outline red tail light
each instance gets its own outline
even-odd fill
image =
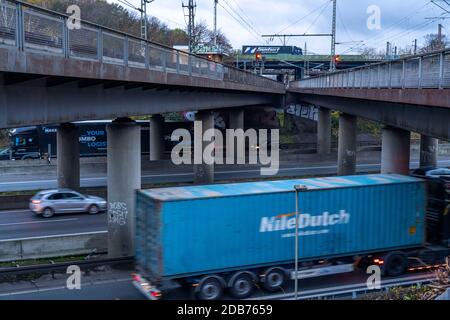
[[[134,281],[139,282],[141,281],[141,279],[139,275],[135,274],[133,274],[132,277]]]
[[[31,202],[34,204],[40,204],[41,202],[41,200],[32,200]]]
[[[151,294],[153,297],[157,298],[161,297],[161,293],[159,292],[152,291]]]

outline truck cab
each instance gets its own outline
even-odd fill
[[[427,180],[427,213],[426,211],[427,227],[426,232],[427,238],[427,242],[446,246],[450,248],[450,169],[446,168],[423,167],[412,172],[412,176],[418,177]]]

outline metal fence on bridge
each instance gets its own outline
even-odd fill
[[[302,88],[339,88],[374,89],[388,89],[392,88],[409,89],[422,89],[433,88],[437,89],[450,88],[450,49],[420,55],[410,56],[396,60],[354,68],[297,81],[294,86]]]
[[[81,21],[79,30],[68,25],[68,16],[15,0],[4,1],[0,0],[0,47],[15,47],[20,50],[58,55],[73,59],[92,60],[100,62],[186,75],[251,85],[264,88],[284,89],[284,85],[272,80],[191,54],[145,40],[135,36],[103,27],[89,22]]]

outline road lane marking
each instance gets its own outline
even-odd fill
[[[299,167],[294,167],[280,168],[279,171],[293,171],[310,170],[331,169],[335,169],[338,167],[335,165],[330,165],[328,166]],[[194,173],[188,172],[186,173],[157,174],[147,175],[142,175],[141,178],[169,177],[184,176],[193,176]],[[18,185],[22,184],[45,183],[56,183],[56,179],[54,180],[35,180],[15,182],[0,182],[0,185],[7,185],[11,184]],[[220,174],[224,175],[226,174],[249,173],[260,172],[260,168],[256,169],[238,170],[216,171],[215,174]],[[80,182],[99,181],[103,180],[106,181],[107,177],[98,177],[96,178],[82,178]],[[357,164],[357,168],[379,167],[382,164],[378,163],[376,164]],[[450,160],[444,160],[438,162],[441,166],[445,166],[450,164]],[[409,164],[415,166],[419,164],[419,161],[414,161]]]
[[[0,239],[0,242],[13,241],[33,240],[39,239],[43,239],[59,237],[68,237],[84,235],[89,235],[104,234],[109,232],[106,230],[100,230],[98,231],[83,232],[75,233],[61,234],[53,235],[37,236],[21,238],[5,239]]]
[[[16,210],[6,210],[0,211],[0,214],[4,214],[4,213],[8,214],[9,213],[29,213],[27,214],[31,213],[31,211],[26,209],[18,209]]]
[[[61,219],[45,221],[36,221],[20,222],[12,223],[0,224],[0,226],[4,226],[19,225],[32,224],[49,223],[59,222],[68,221],[73,221],[80,220],[77,218],[70,218],[68,219]]]
[[[280,168],[279,171],[300,170],[330,169],[338,168],[336,166],[319,166],[315,167],[298,167]],[[186,173],[181,173],[161,174],[144,175],[140,177],[142,178],[166,177],[177,176],[192,176],[194,173],[188,172]],[[56,182],[56,180],[29,180],[31,181],[9,182],[0,182],[0,185],[4,185],[13,183],[14,184],[19,184],[42,183],[47,183]],[[238,170],[217,171],[216,174],[228,174],[243,173],[247,173],[260,172],[259,167],[258,169]],[[81,181],[84,182],[89,181],[106,180],[106,177],[98,177],[96,178],[82,178]],[[357,167],[363,167],[378,166],[381,164],[362,164]]]
[[[45,292],[60,290],[68,290],[66,286],[59,286],[61,287],[44,288],[40,288],[15,292],[3,293],[0,294],[0,297],[14,296],[15,295],[29,294]],[[99,286],[107,284],[119,283],[124,282],[132,282],[131,276],[128,278],[123,278],[108,280],[103,280],[90,282],[82,283],[82,287],[88,287]],[[35,284],[36,287],[39,284]]]

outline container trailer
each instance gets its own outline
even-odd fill
[[[355,265],[378,264],[384,275],[397,277],[415,264],[434,263],[448,253],[448,239],[443,239],[431,246],[426,241],[426,186],[424,180],[408,176],[376,174],[372,175],[240,183],[151,189],[136,191],[136,272],[132,283],[148,297],[154,299],[160,298],[162,294],[161,286],[168,280],[192,287],[198,299],[220,299],[226,289],[233,298],[241,299],[251,296],[256,284],[270,292],[280,290],[289,279],[301,279],[354,271]],[[293,272],[297,231],[298,233],[298,273]],[[297,193],[293,186],[302,186],[305,191]],[[296,196],[299,202],[299,211],[296,215]]]

